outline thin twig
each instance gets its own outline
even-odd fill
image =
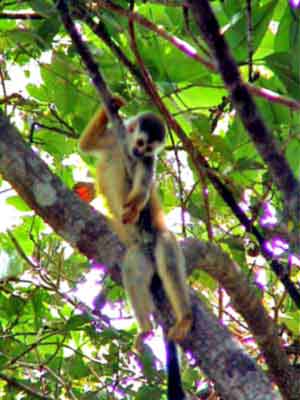
[[[0,19],[4,19],[23,20],[40,20],[44,18],[45,17],[40,14],[35,12],[28,11],[24,12],[5,11],[0,13]]]
[[[8,385],[12,386],[25,392],[34,397],[44,400],[54,400],[54,398],[43,394],[37,390],[34,389],[29,386],[24,384],[20,382],[14,378],[8,376],[0,372],[0,378],[8,383]]]

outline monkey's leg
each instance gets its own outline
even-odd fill
[[[192,323],[192,315],[190,298],[186,282],[185,263],[184,257],[175,237],[171,232],[167,231],[158,234],[157,243],[155,251],[157,271],[161,279],[168,298],[174,311],[176,319],[176,324],[168,331],[168,338],[177,342],[183,340],[190,330]]]
[[[150,318],[151,315],[154,310],[154,306],[150,291],[150,285],[153,275],[153,266],[151,262],[144,254],[142,248],[137,245],[133,245],[128,249],[122,264],[122,277],[124,286],[126,290],[141,331],[141,336],[144,336],[152,330],[152,324]]]

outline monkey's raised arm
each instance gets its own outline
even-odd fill
[[[102,105],[96,112],[93,117],[90,121],[85,129],[79,142],[79,147],[82,151],[87,153],[100,151],[104,148],[117,144],[117,139],[115,135],[112,131],[107,129],[108,120],[108,116],[105,109]],[[125,104],[124,100],[120,96],[115,96],[114,100],[119,108]]]

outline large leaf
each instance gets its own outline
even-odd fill
[[[277,33],[275,39],[275,50],[278,52],[289,52],[299,46],[299,38],[300,40],[299,31],[299,17],[291,7],[287,5],[284,13],[282,18],[281,18]]]
[[[229,44],[235,58],[239,61],[246,61],[248,56],[247,39],[247,19],[245,7],[240,12],[232,16],[228,27],[225,32],[225,37]],[[252,42],[252,47],[254,51],[256,51],[264,36],[271,20],[274,9],[277,3],[277,0],[273,0],[262,6],[257,8],[256,12],[252,16],[253,18],[252,23],[253,27]]]
[[[284,53],[274,53],[266,57],[265,60],[267,64],[274,72],[279,78],[282,82],[286,88],[289,95],[297,99],[300,99],[300,77],[299,72],[295,64],[296,64],[295,59],[299,60],[299,57],[292,57],[290,53],[286,52]]]
[[[299,14],[289,6],[287,6],[284,14],[281,20],[275,40],[275,48],[277,52],[271,56],[271,65],[275,65],[275,71],[282,79],[291,95],[297,98],[300,96],[299,84],[300,74],[300,59],[296,56],[300,51],[300,33]],[[286,63],[285,69],[283,65],[279,67],[276,63],[275,56],[279,53],[279,61],[282,65],[285,61]],[[278,68],[280,68],[280,76],[279,73]]]
[[[243,0],[226,0],[222,1],[221,5],[226,15],[230,18],[237,14],[244,8],[245,8],[245,1]],[[251,3],[252,7],[257,7],[259,0],[252,0]]]
[[[50,96],[49,102],[54,102],[62,114],[68,114],[73,110],[77,100],[77,90],[72,84],[73,81],[78,73],[75,68],[71,60],[61,53],[56,53],[50,65],[45,64],[41,71],[42,78]]]
[[[298,139],[292,139],[288,144],[285,154],[294,172],[295,176],[299,176],[300,170],[300,165],[299,161],[300,155],[300,140]]]

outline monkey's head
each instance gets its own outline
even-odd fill
[[[128,133],[128,138],[127,143],[129,155],[134,158],[155,157],[162,148],[164,144],[165,136],[165,127],[161,119],[157,116],[150,112],[139,114],[139,115],[128,120],[126,124],[126,128]]]

